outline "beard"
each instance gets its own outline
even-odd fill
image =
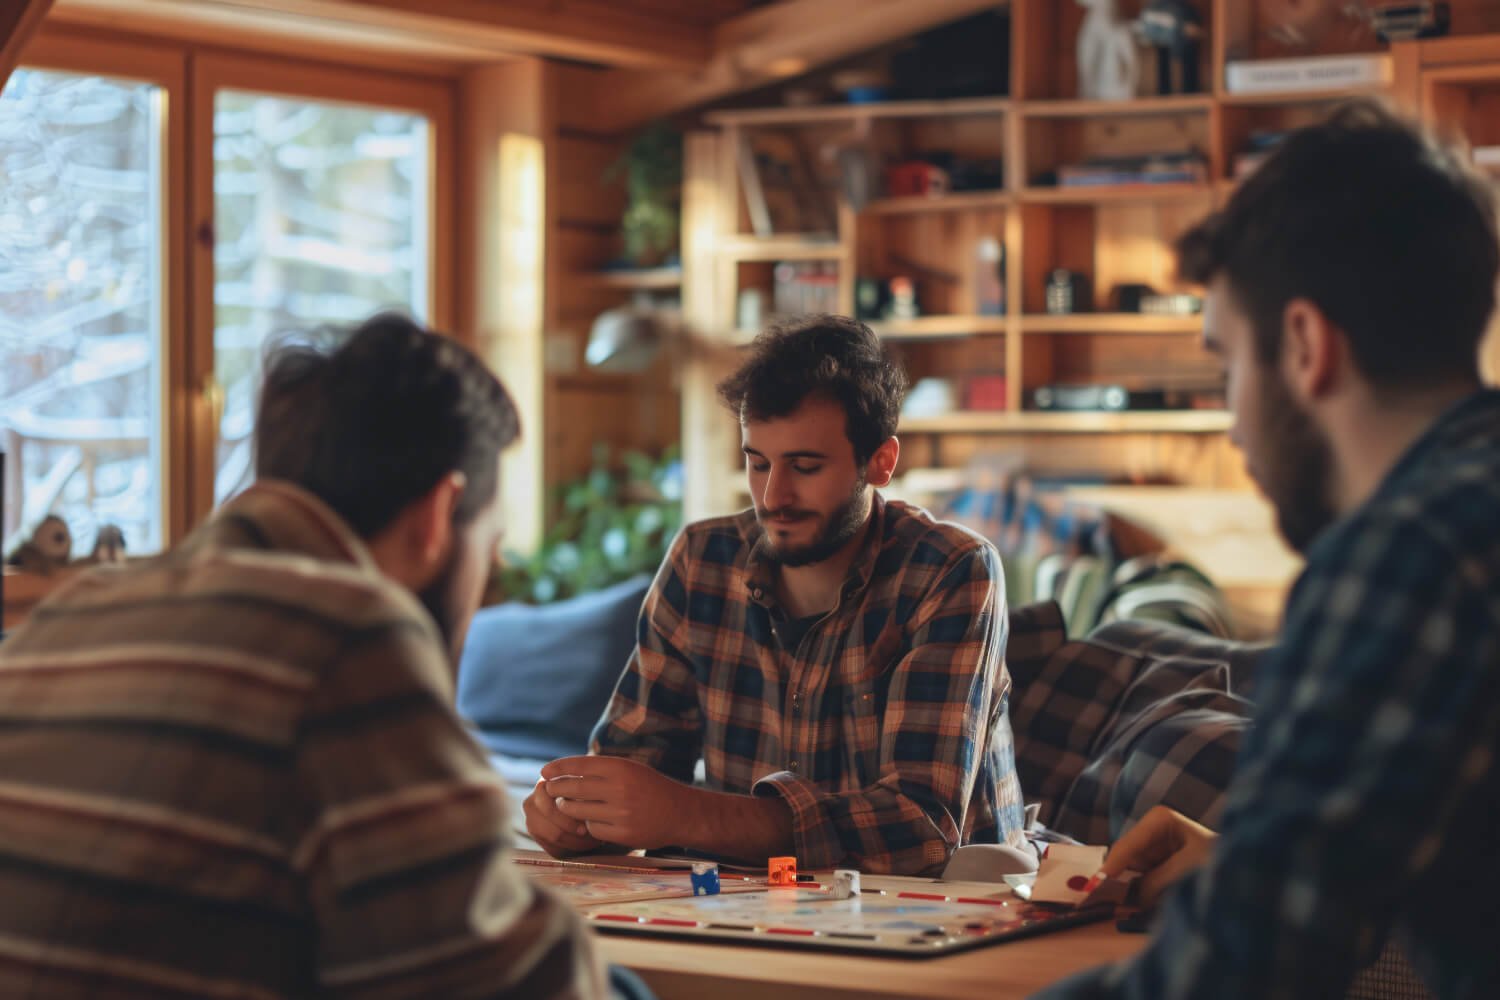
[[[1266,381],[1268,388],[1261,402],[1264,417],[1259,436],[1268,448],[1264,472],[1258,478],[1262,489],[1275,510],[1279,530],[1288,545],[1299,554],[1304,554],[1320,533],[1338,518],[1332,495],[1334,456],[1326,435],[1293,398],[1274,371],[1268,371]]]
[[[792,508],[769,510],[757,509],[757,518],[764,532],[761,547],[768,560],[774,564],[787,567],[800,567],[819,563],[833,556],[863,528],[869,517],[871,504],[865,478],[862,472],[846,500],[827,515],[820,515],[816,512]],[[816,537],[808,543],[798,546],[783,546],[774,542],[766,521],[777,516],[790,516],[802,519],[822,518],[823,524]]]
[[[437,626],[446,652],[455,668],[458,664],[462,646],[462,636],[457,635],[460,603],[457,587],[459,547],[454,545],[446,561],[432,582],[416,594],[419,600],[429,613]]]

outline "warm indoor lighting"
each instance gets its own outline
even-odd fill
[[[766,71],[771,75],[777,77],[790,77],[800,75],[806,72],[809,68],[808,62],[805,58],[793,56],[777,58],[766,66]]]

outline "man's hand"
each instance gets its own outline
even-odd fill
[[[544,776],[522,804],[528,833],[550,855],[558,857],[595,850],[603,846],[601,841],[589,835],[585,824],[565,815],[559,810],[556,799],[547,792],[547,780]]]
[[[670,778],[641,763],[624,758],[604,756],[577,756],[555,760],[541,770],[545,791],[539,783],[538,792],[555,801],[565,823],[582,824],[586,835],[595,841],[620,844],[628,848],[654,849],[684,843],[684,823],[689,817],[688,801],[693,789]]]
[[[1111,878],[1130,870],[1144,872],[1138,887],[1142,907],[1152,908],[1166,889],[1206,861],[1218,837],[1213,831],[1164,806],[1154,807],[1130,830],[1110,848],[1102,871]]]

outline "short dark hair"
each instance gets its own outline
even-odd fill
[[[1374,100],[1360,100],[1341,106],[1325,122],[1293,132],[1237,190],[1224,208],[1185,234],[1178,242],[1180,274],[1203,285],[1222,275],[1253,326],[1260,360],[1268,365],[1280,358],[1283,314],[1288,301],[1305,296],[1347,334],[1356,367],[1378,391],[1423,388],[1457,379],[1478,380],[1478,347],[1495,304],[1497,271],[1500,267],[1495,200],[1486,182],[1466,166],[1457,152]]]
[[[469,523],[496,495],[498,454],[519,435],[519,418],[513,402],[502,384],[468,348],[397,313],[382,313],[351,329],[330,331],[275,344],[267,357],[256,421],[254,443],[256,476],[290,481],[321,498],[364,539],[380,533],[399,513],[455,470],[467,480],[453,517],[457,523]]]
[[[750,356],[736,372],[718,385],[719,398],[742,420],[762,421],[789,415],[809,397],[824,397],[841,405],[846,414],[846,434],[853,447],[856,464],[863,466],[883,443],[895,434],[908,383],[906,374],[875,334],[861,322],[838,315],[815,314],[774,325],[755,338],[750,348]]]

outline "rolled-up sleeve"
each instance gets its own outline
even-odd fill
[[[690,662],[673,639],[686,631],[688,599],[686,534],[679,534],[648,592],[638,620],[636,648],[591,739],[591,753],[634,759],[678,780],[690,783],[702,750],[702,719],[698,696],[698,681]]]

